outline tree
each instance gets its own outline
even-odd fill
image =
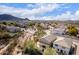
[[[25,42],[24,46],[24,50],[23,54],[35,55],[39,55],[42,54],[37,48],[35,45],[35,42],[31,40],[30,40],[26,42]]]
[[[35,25],[38,31],[44,30],[44,28],[40,23],[36,23]]]
[[[0,30],[0,39],[6,39],[11,38],[11,35],[5,30]]]
[[[2,24],[7,25],[7,23],[6,22],[2,22]]]
[[[29,23],[28,21],[28,26],[32,28],[34,27],[35,23],[34,21],[30,21]]]
[[[8,25],[11,26],[19,26],[17,22],[8,22]]]
[[[39,40],[40,39],[36,36],[33,36],[33,40],[36,44]]]
[[[76,27],[72,25],[71,25],[69,26],[68,27],[68,33],[71,35],[76,36],[78,33],[78,31]]]
[[[36,31],[34,35],[35,35],[39,38],[45,35],[46,34],[43,30],[40,30]]]
[[[43,55],[57,55],[56,50],[52,48],[48,47],[44,50]]]

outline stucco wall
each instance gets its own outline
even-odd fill
[[[62,48],[64,47],[57,45],[59,46],[55,46],[55,44],[53,44],[53,46],[59,53],[61,49],[62,51],[63,49],[63,53],[65,51],[64,55],[65,54],[67,54],[68,56],[70,49],[71,48]],[[59,52],[58,50],[59,48]]]

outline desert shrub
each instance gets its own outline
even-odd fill
[[[44,29],[42,25],[39,24],[41,23],[36,23],[36,26],[37,30],[41,30],[40,31]]]
[[[78,31],[76,27],[72,25],[71,25],[69,26],[68,27],[68,33],[71,35],[76,36],[78,33]]]
[[[26,42],[25,41],[24,50],[23,54],[34,55],[38,55],[42,53],[37,49],[37,47],[35,45],[35,44],[36,43],[31,40],[30,40]]]
[[[35,24],[35,22],[31,21],[29,21],[27,25],[29,25],[27,26],[33,28]]]
[[[5,30],[1,30],[0,28],[0,39],[4,39],[11,38],[10,34]]]
[[[47,47],[44,51],[43,54],[46,55],[57,55],[56,50],[52,48]]]
[[[41,37],[45,35],[46,34],[43,30],[39,30],[37,31],[36,31],[34,35],[35,35],[40,38]]]

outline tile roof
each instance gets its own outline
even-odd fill
[[[71,38],[61,37],[58,36],[56,41],[54,41],[54,44],[57,44],[63,47],[65,47],[70,48],[72,45],[72,39]]]
[[[52,42],[56,40],[56,36],[52,34],[49,35],[40,39],[39,42],[50,45]]]

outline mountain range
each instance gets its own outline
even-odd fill
[[[6,14],[0,14],[0,21],[17,21],[24,20],[28,21],[30,19],[26,18],[25,19],[17,17],[12,15]]]

